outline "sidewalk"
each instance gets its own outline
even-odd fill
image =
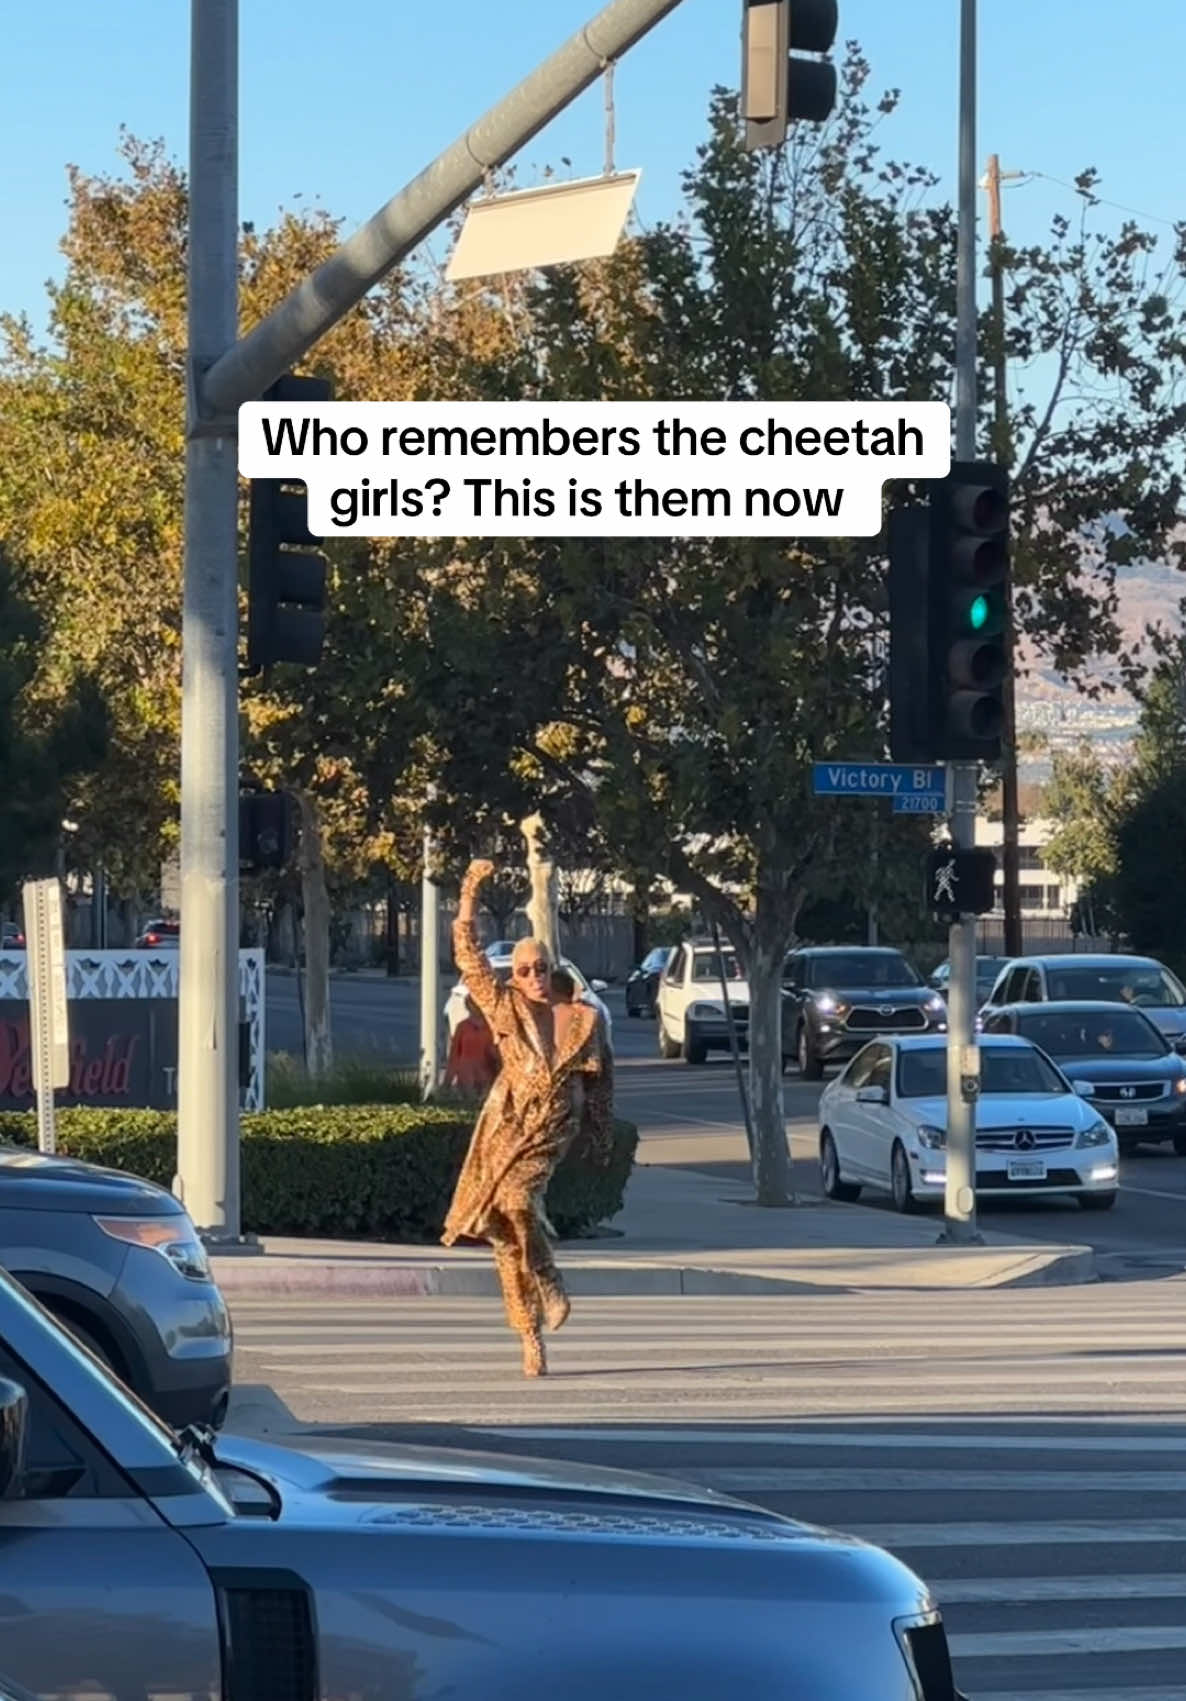
[[[804,1194],[793,1209],[763,1209],[752,1204],[743,1185],[644,1160],[631,1177],[625,1206],[607,1238],[562,1243],[557,1258],[573,1296],[805,1292],[1075,1284],[1095,1280],[1094,1251],[1084,1246],[1030,1243],[1006,1235],[985,1233],[983,1246],[956,1248],[935,1245],[943,1223],[937,1216],[905,1217],[865,1206],[842,1205]],[[228,1299],[303,1294],[379,1297],[498,1295],[497,1283],[488,1250],[268,1237],[262,1255],[212,1254],[217,1281]]]

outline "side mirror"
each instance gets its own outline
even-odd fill
[[[1186,1035],[1181,1035],[1174,1039],[1172,1043],[1172,1049],[1179,1055],[1186,1056]]]
[[[607,982],[601,979],[594,979],[589,982],[591,991],[599,995],[606,993],[609,990]]]
[[[1090,1099],[1095,1097],[1095,1088],[1093,1083],[1081,1080],[1077,1080],[1072,1082],[1073,1089],[1078,1096],[1085,1099]]]
[[[866,1086],[857,1090],[856,1099],[858,1103],[873,1105],[887,1106],[889,1102],[889,1094],[887,1088],[874,1086]]]
[[[25,1476],[28,1423],[28,1397],[23,1387],[11,1381],[0,1379],[0,1499],[9,1500],[19,1498]]]

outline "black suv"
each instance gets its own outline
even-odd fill
[[[943,998],[925,983],[898,950],[872,947],[817,947],[791,952],[784,967],[784,1031],[804,1079],[819,1080],[827,1064],[848,1062],[868,1041],[885,1035],[946,1030],[947,1010]]]

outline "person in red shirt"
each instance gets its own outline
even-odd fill
[[[458,1025],[451,1043],[444,1084],[468,1095],[484,1097],[491,1087],[501,1068],[501,1061],[488,1024],[472,998],[466,998],[467,1017]]]

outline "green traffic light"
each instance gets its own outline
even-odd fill
[[[974,631],[980,631],[988,622],[990,611],[989,599],[982,595],[975,598],[970,607],[969,614],[970,625]]]

